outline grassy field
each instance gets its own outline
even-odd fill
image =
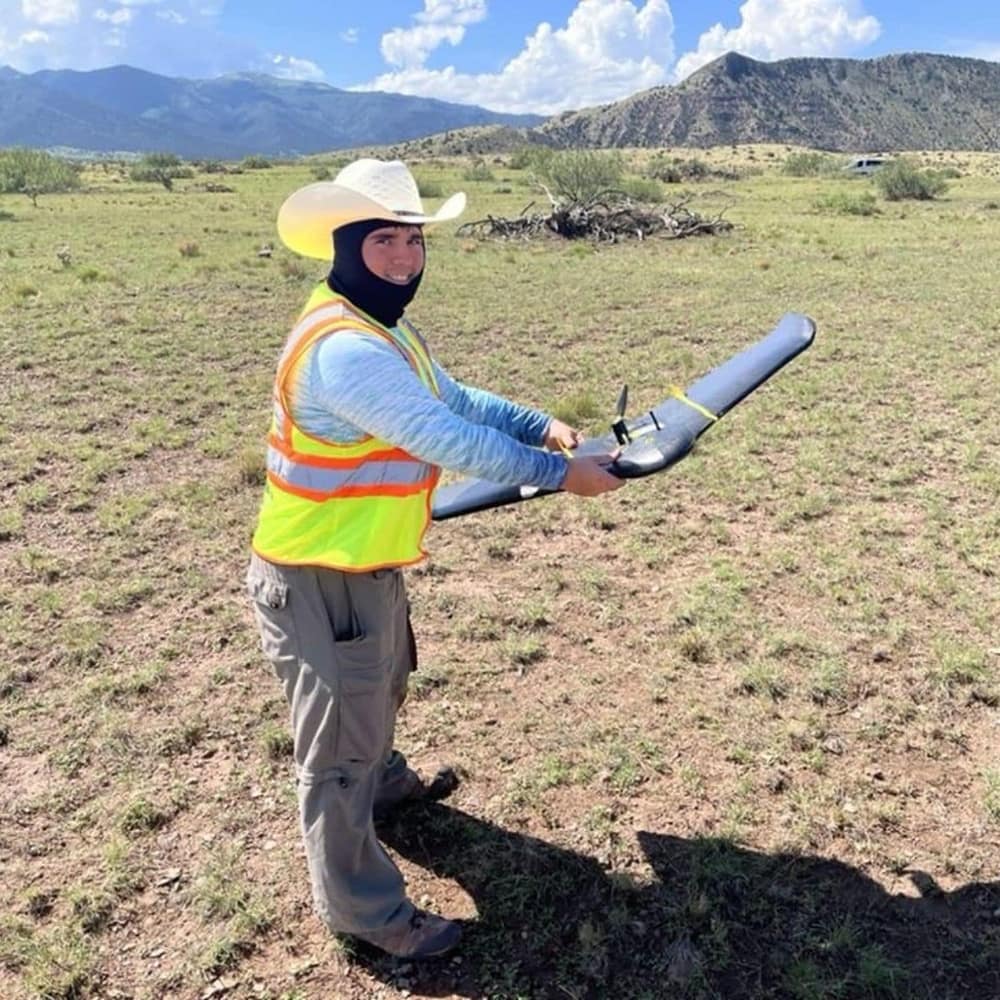
[[[757,148],[706,154],[752,168],[741,180],[697,184],[695,208],[725,211],[737,228],[728,236],[619,245],[475,242],[445,226],[430,233],[428,275],[410,313],[452,374],[604,431],[623,380],[638,413],[768,331],[785,311],[807,312],[819,325],[815,346],[702,438],[695,454],[669,473],[630,485],[605,501],[558,497],[434,526],[429,563],[407,573],[422,659],[400,722],[399,743],[415,763],[454,762],[465,780],[449,803],[409,811],[382,829],[419,903],[469,922],[459,956],[421,965],[392,961],[328,936],[313,916],[298,835],[285,703],[259,652],[241,582],[258,501],[272,368],[291,320],[323,270],[277,245],[273,219],[283,196],[313,177],[308,163],[177,181],[173,192],[124,180],[113,168],[89,171],[79,194],[0,198],[0,581],[0,994],[5,998],[569,998],[732,998],[986,1000],[1000,996],[1000,337],[1000,155],[931,154],[925,161],[957,174],[941,199],[879,204],[869,217],[842,211],[871,181],[787,178],[778,170],[786,150]],[[525,173],[492,163],[492,179],[462,181],[468,162],[417,164],[423,180],[470,192],[469,220],[543,201]]]

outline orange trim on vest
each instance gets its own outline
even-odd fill
[[[433,488],[436,484],[439,475],[432,474],[415,483],[402,485],[386,484],[378,486],[364,485],[345,486],[332,491],[318,491],[293,485],[268,470],[267,479],[282,490],[305,499],[321,502],[339,498],[356,498],[385,496],[400,497],[411,496]]]
[[[356,468],[368,461],[375,460],[420,461],[403,449],[392,448],[366,452],[365,454],[348,458],[328,457],[314,455],[298,451],[272,432],[267,439],[268,444],[283,455],[291,460],[318,467],[331,468]],[[311,438],[325,444],[329,443],[320,438]],[[305,434],[300,428],[296,428],[298,433]]]
[[[336,567],[340,572],[353,573],[370,573],[380,570],[398,568],[415,565],[423,561],[426,557],[426,552],[421,550],[421,554],[413,558],[401,561],[393,561],[362,566],[350,566]],[[301,567],[308,566],[322,568],[329,568],[327,564],[310,559],[304,560],[293,560],[277,558],[262,552],[251,542],[251,549],[260,557],[271,563],[282,566]]]

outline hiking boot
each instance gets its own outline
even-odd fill
[[[461,928],[458,923],[416,908],[406,923],[396,922],[380,930],[353,935],[395,957],[417,960],[430,958],[446,954],[458,944],[461,937]]]
[[[454,769],[448,766],[443,766],[438,768],[431,780],[427,781],[416,771],[409,767],[382,793],[377,795],[373,809],[373,815],[376,820],[384,819],[395,809],[405,804],[422,801],[439,801],[449,796],[460,785],[460,780]]]

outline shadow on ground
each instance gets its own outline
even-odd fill
[[[445,878],[455,879],[474,899],[480,918],[466,927],[459,966],[446,959],[404,967],[405,983],[414,995],[587,1000],[677,998],[836,1000],[995,1000],[1000,997],[1000,883],[970,884],[949,894],[941,891],[926,874],[912,873],[921,897],[892,896],[856,869],[838,862],[803,856],[758,854],[714,838],[683,839],[640,831],[637,838],[657,877],[644,885],[611,874],[591,858],[498,827],[441,804],[415,807],[379,829],[383,840],[399,854]],[[354,957],[380,979],[399,983],[400,963],[360,953]]]

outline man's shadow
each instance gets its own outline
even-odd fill
[[[456,880],[474,900],[479,917],[467,924],[457,963],[451,957],[407,965],[360,949],[355,958],[382,980],[407,986],[415,996],[613,1000],[675,998],[834,1000],[1000,1000],[1000,882],[971,884],[946,894],[921,872],[911,874],[921,896],[892,896],[858,870],[839,862],[787,854],[768,855],[745,850],[719,838],[682,838],[640,831],[638,841],[656,876],[633,879],[610,873],[593,858],[509,831],[442,804],[424,804],[408,808],[378,830],[383,841],[402,856],[444,878]]]

